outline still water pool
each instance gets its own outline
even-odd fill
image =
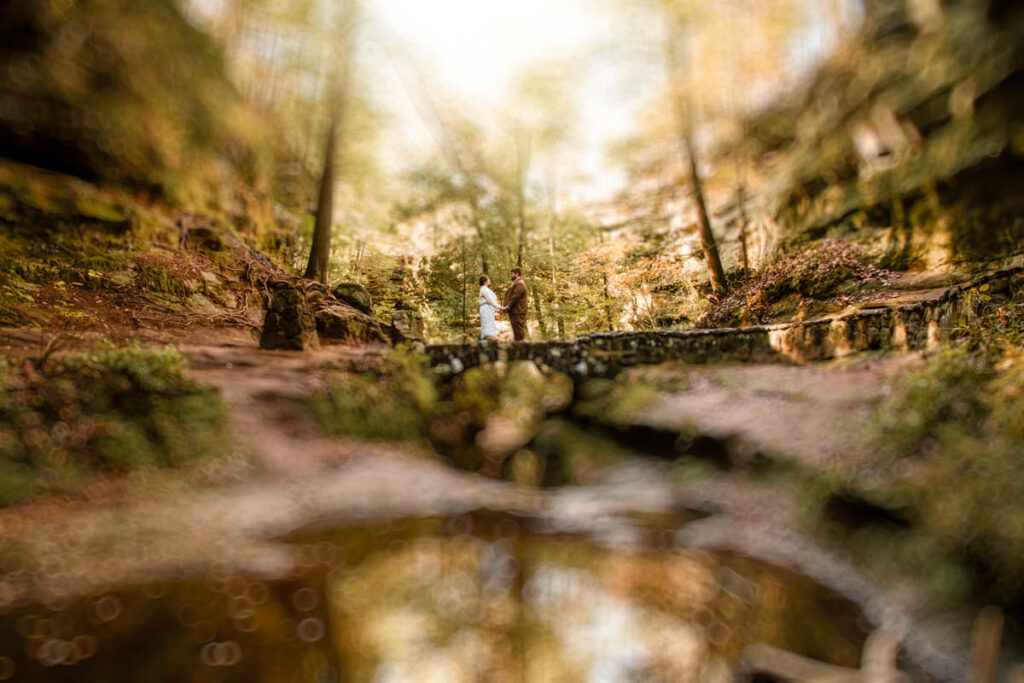
[[[637,520],[643,542],[626,549],[552,531],[540,520],[482,511],[448,518],[388,519],[329,528],[308,527],[280,540],[294,553],[294,569],[278,578],[212,571],[202,576],[113,588],[68,601],[23,606],[0,616],[0,680],[85,683],[187,681],[289,682],[390,681],[732,681],[740,673],[742,648],[755,643],[770,643],[825,662],[856,667],[869,626],[852,603],[788,570],[735,555],[680,548],[674,541],[672,520]]]

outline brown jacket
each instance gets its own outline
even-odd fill
[[[523,279],[519,278],[506,290],[503,302],[503,306],[508,308],[508,314],[511,319],[523,319],[527,318],[528,308],[527,288]]]

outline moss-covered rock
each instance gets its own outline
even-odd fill
[[[359,316],[353,314],[353,310],[345,306],[338,306],[326,305],[315,312],[316,328],[321,340],[353,344],[358,344],[369,337],[369,326],[366,320]]]
[[[17,0],[0,7],[0,42],[6,47],[0,61],[0,155],[90,179],[151,189],[174,201],[201,206],[225,206],[233,181],[241,172],[252,173],[260,143],[238,93],[226,76],[221,51],[213,40],[187,20],[175,0],[83,0],[57,3]],[[82,202],[78,211],[106,222],[119,213],[117,206]]]
[[[425,442],[427,426],[436,407],[437,389],[421,355],[404,351],[393,351],[388,356],[386,365],[376,365],[356,371],[332,371],[327,377],[326,388],[313,394],[310,399],[310,407],[325,431],[333,435],[378,439]]]
[[[332,291],[334,297],[346,304],[363,312],[371,315],[373,314],[372,301],[371,296],[364,286],[358,283],[348,282],[343,282],[335,286]]]
[[[317,347],[319,343],[316,320],[302,289],[296,286],[281,283],[273,290],[269,308],[266,314],[260,339],[260,347],[266,349],[304,350]]]
[[[424,339],[424,324],[422,316],[419,312],[407,309],[394,309],[391,315],[391,330],[392,341],[396,343],[404,341],[418,341],[422,342]]]

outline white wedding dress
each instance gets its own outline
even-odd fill
[[[500,307],[495,294],[488,286],[481,286],[479,296],[479,308],[481,324],[480,338],[483,339],[487,337],[497,337],[497,333],[495,319],[495,313]]]

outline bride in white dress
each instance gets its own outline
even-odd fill
[[[502,310],[495,294],[489,287],[490,281],[488,276],[484,275],[480,277],[479,308],[481,326],[480,339],[497,339],[497,335],[495,319],[495,312]]]

